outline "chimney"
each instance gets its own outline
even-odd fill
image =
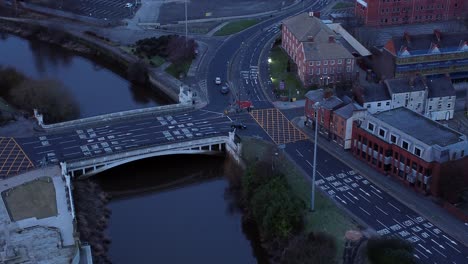
[[[324,99],[327,99],[331,97],[332,95],[333,97],[333,91],[330,89],[326,89],[324,92]]]
[[[404,32],[404,37],[407,43],[409,44],[411,42],[409,33],[408,32]]]
[[[440,42],[441,38],[441,33],[439,29],[435,29],[434,32],[434,34],[437,40],[437,42]]]
[[[366,72],[366,81],[370,81],[371,77],[371,74],[372,70],[370,69],[369,68]]]
[[[314,42],[314,37],[312,36],[308,36],[307,39],[308,41],[313,42]]]
[[[356,71],[355,80],[358,81],[359,81],[360,74],[359,70]]]
[[[331,35],[330,34],[328,41],[330,43],[335,43],[335,36]]]

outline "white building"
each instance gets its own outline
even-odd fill
[[[428,78],[421,76],[416,77],[392,79],[385,80],[383,83],[375,84],[365,84],[361,85],[361,92],[356,95],[359,102],[372,114],[400,107],[405,107],[432,119],[433,120],[447,120],[453,118],[456,97],[454,88],[449,78]]]

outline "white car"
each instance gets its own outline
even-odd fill
[[[221,78],[220,77],[216,77],[215,80],[215,84],[220,85],[221,83]]]
[[[131,3],[126,3],[125,7],[128,8],[134,7],[133,6],[133,4]]]

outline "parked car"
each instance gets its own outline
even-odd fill
[[[126,3],[125,7],[128,8],[134,7],[133,6],[133,4],[131,3]]]
[[[229,87],[225,85],[223,85],[220,90],[221,93],[224,94],[228,94],[229,92]]]
[[[215,84],[220,85],[221,83],[221,78],[220,77],[216,77],[215,80]]]
[[[231,128],[234,128],[243,130],[247,128],[246,125],[242,124],[244,123],[237,122],[235,122],[231,124]]]

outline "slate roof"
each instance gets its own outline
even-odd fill
[[[388,79],[384,81],[387,86],[390,93],[390,94],[399,93],[404,93],[418,91],[423,91],[426,89],[426,85],[424,80],[423,77],[415,77],[417,78],[413,78],[413,85],[410,85],[410,78],[404,78]]]
[[[363,102],[375,102],[382,101],[391,100],[391,98],[387,88],[383,83],[370,83],[370,82],[363,85],[362,84],[363,89],[363,93],[362,98]]]
[[[316,90],[312,90],[306,93],[305,95],[306,97],[314,102],[319,102],[321,108],[326,108],[324,109],[332,110],[339,106],[343,104],[343,101],[337,97],[333,95],[328,98],[324,98],[324,90],[322,89],[318,89]]]
[[[344,118],[344,119],[348,119],[352,117],[354,111],[359,110],[364,110],[366,109],[362,107],[355,103],[350,103],[341,107],[334,111],[335,114],[340,116]]]
[[[342,59],[353,58],[352,54],[336,39],[334,43],[329,43],[327,38],[326,42],[304,42],[303,44],[306,60],[314,60],[335,59]],[[345,61],[342,62],[345,63]]]
[[[328,41],[329,36],[333,36],[337,37],[337,35],[317,17],[311,16],[306,12],[305,12],[295,16],[289,17],[283,21],[283,26],[286,26],[291,33],[300,41],[309,41],[308,37],[313,37],[315,41]]]
[[[437,38],[437,34],[434,33],[430,34],[423,34],[413,35],[409,34],[407,39],[404,35],[394,37],[387,43],[386,48],[395,56],[399,54],[402,47],[406,47],[408,51],[411,55],[416,55],[426,54],[430,53],[430,50],[432,43],[437,44],[441,53],[445,52],[456,51],[462,41],[468,41],[468,31],[465,32],[455,32],[451,33],[445,32],[440,32],[439,37],[441,38]]]
[[[374,117],[403,132],[425,143],[430,146],[437,145],[444,147],[464,140],[464,136],[460,133],[449,128],[437,122],[423,116],[404,107],[401,107],[374,114]]]
[[[427,82],[429,89],[428,98],[442,97],[451,96],[456,96],[456,92],[454,87],[450,79],[445,77],[441,78],[428,78]]]

